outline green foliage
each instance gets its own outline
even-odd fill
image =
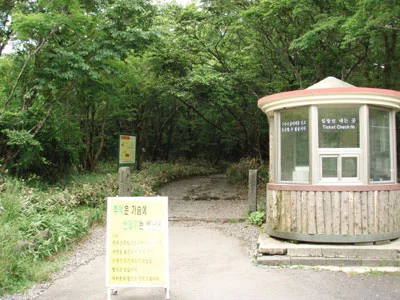
[[[23,146],[27,147],[38,148],[40,149],[40,143],[34,139],[32,134],[25,130],[20,130],[18,131],[14,130],[6,129],[2,131],[3,135],[4,133],[8,139],[7,144],[9,146]]]
[[[103,1],[96,3],[96,11],[85,11],[94,9],[93,5],[85,6],[78,0],[68,1],[63,0],[54,2],[48,1],[32,2],[20,1],[6,10],[12,17],[12,29],[20,44],[15,54],[9,57],[13,64],[1,64],[2,69],[8,68],[6,80],[0,82],[1,124],[6,114],[21,113],[24,118],[11,119],[0,137],[0,150],[6,155],[0,173],[8,169],[17,174],[26,176],[32,173],[44,177],[56,179],[68,174],[73,167],[93,171],[98,163],[106,137],[106,123],[109,111],[120,104],[116,100],[120,73],[119,66],[133,49],[137,51],[145,46],[150,37],[148,30],[151,20],[152,6],[146,1]],[[31,137],[43,151],[36,154],[35,164],[27,164],[27,156],[17,147],[10,147],[10,142],[14,145],[16,140],[11,140],[10,133],[21,141],[21,137]]]
[[[246,220],[249,224],[260,226],[265,222],[265,215],[266,215],[265,211],[261,210],[257,210],[257,211],[249,213]]]
[[[244,157],[255,157],[260,161],[268,158],[268,120],[255,103],[262,96],[284,91],[305,88],[328,76],[335,76],[355,85],[399,89],[400,43],[398,25],[399,7],[394,0],[373,1],[369,0],[295,1],[202,1],[188,6],[170,5],[153,6],[149,1],[138,0],[104,1],[9,1],[2,3],[3,13],[0,28],[0,49],[14,36],[15,53],[0,57],[0,128],[1,173],[9,172],[27,178],[32,174],[57,180],[77,169],[83,172],[94,171],[100,160],[115,158],[118,132],[134,132],[138,138],[138,164],[147,159],[169,161],[198,158],[218,162],[222,160],[236,161]]]

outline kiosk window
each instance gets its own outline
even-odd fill
[[[285,110],[280,113],[280,132],[281,140],[280,147],[280,181],[309,182],[309,108],[304,108],[300,109],[296,109],[289,109]]]
[[[337,162],[338,158],[336,157],[322,157],[322,177],[325,178],[337,178],[338,176],[338,166]]]
[[[357,157],[342,157],[341,160],[342,164],[341,169],[342,173],[342,177],[351,178],[359,177],[358,176],[358,166],[357,161],[358,161]]]
[[[358,178],[358,156],[332,155],[323,155],[321,158],[322,171],[321,172],[321,179],[325,180],[334,181],[341,181],[344,179]]]
[[[359,159],[361,151],[360,146],[360,107],[344,106],[346,107],[318,107],[318,152],[320,159],[320,182],[334,182],[338,183],[345,182],[360,182]]]
[[[336,108],[330,107],[328,108],[318,108],[319,120],[319,148],[358,148],[360,144],[359,139],[359,107]]]
[[[369,113],[369,126],[370,142],[369,146],[370,154],[370,181],[387,181],[392,180],[391,171],[391,158],[390,127],[390,112],[382,109],[370,108]]]

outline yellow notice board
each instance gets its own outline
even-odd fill
[[[135,164],[136,160],[136,136],[132,135],[120,135],[119,138],[119,165],[131,165]]]
[[[107,226],[106,281],[107,287],[111,289],[117,287],[165,287],[167,295],[166,298],[169,299],[169,270],[168,247],[168,197],[109,197],[107,201]]]

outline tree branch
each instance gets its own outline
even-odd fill
[[[29,54],[22,67],[17,78],[9,95],[4,105],[3,111],[4,113],[6,109],[14,94],[23,74],[28,64],[32,58],[33,57],[39,52],[48,41],[51,36],[55,34],[56,30],[58,30],[58,26],[54,28],[53,28],[46,38],[44,38],[37,48],[31,53]]]
[[[197,115],[207,123],[209,124],[223,133],[230,138],[235,141],[240,142],[241,140],[234,136],[233,136],[229,133],[223,129],[223,128],[212,122],[208,119],[198,110],[193,106],[185,101],[179,97],[176,96],[179,101],[190,109],[194,111]]]
[[[101,130],[100,140],[100,144],[95,155],[94,160],[94,166],[96,165],[102,151],[104,146],[105,128],[108,113],[109,103],[107,100],[106,106],[104,110],[102,125]]]

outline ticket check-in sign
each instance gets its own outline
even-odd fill
[[[164,287],[166,292],[166,299],[170,298],[169,294],[170,290],[169,284],[168,227],[168,197],[109,197],[107,201],[107,236],[106,259],[106,284],[109,291],[108,296],[110,300],[110,290],[120,287]]]

